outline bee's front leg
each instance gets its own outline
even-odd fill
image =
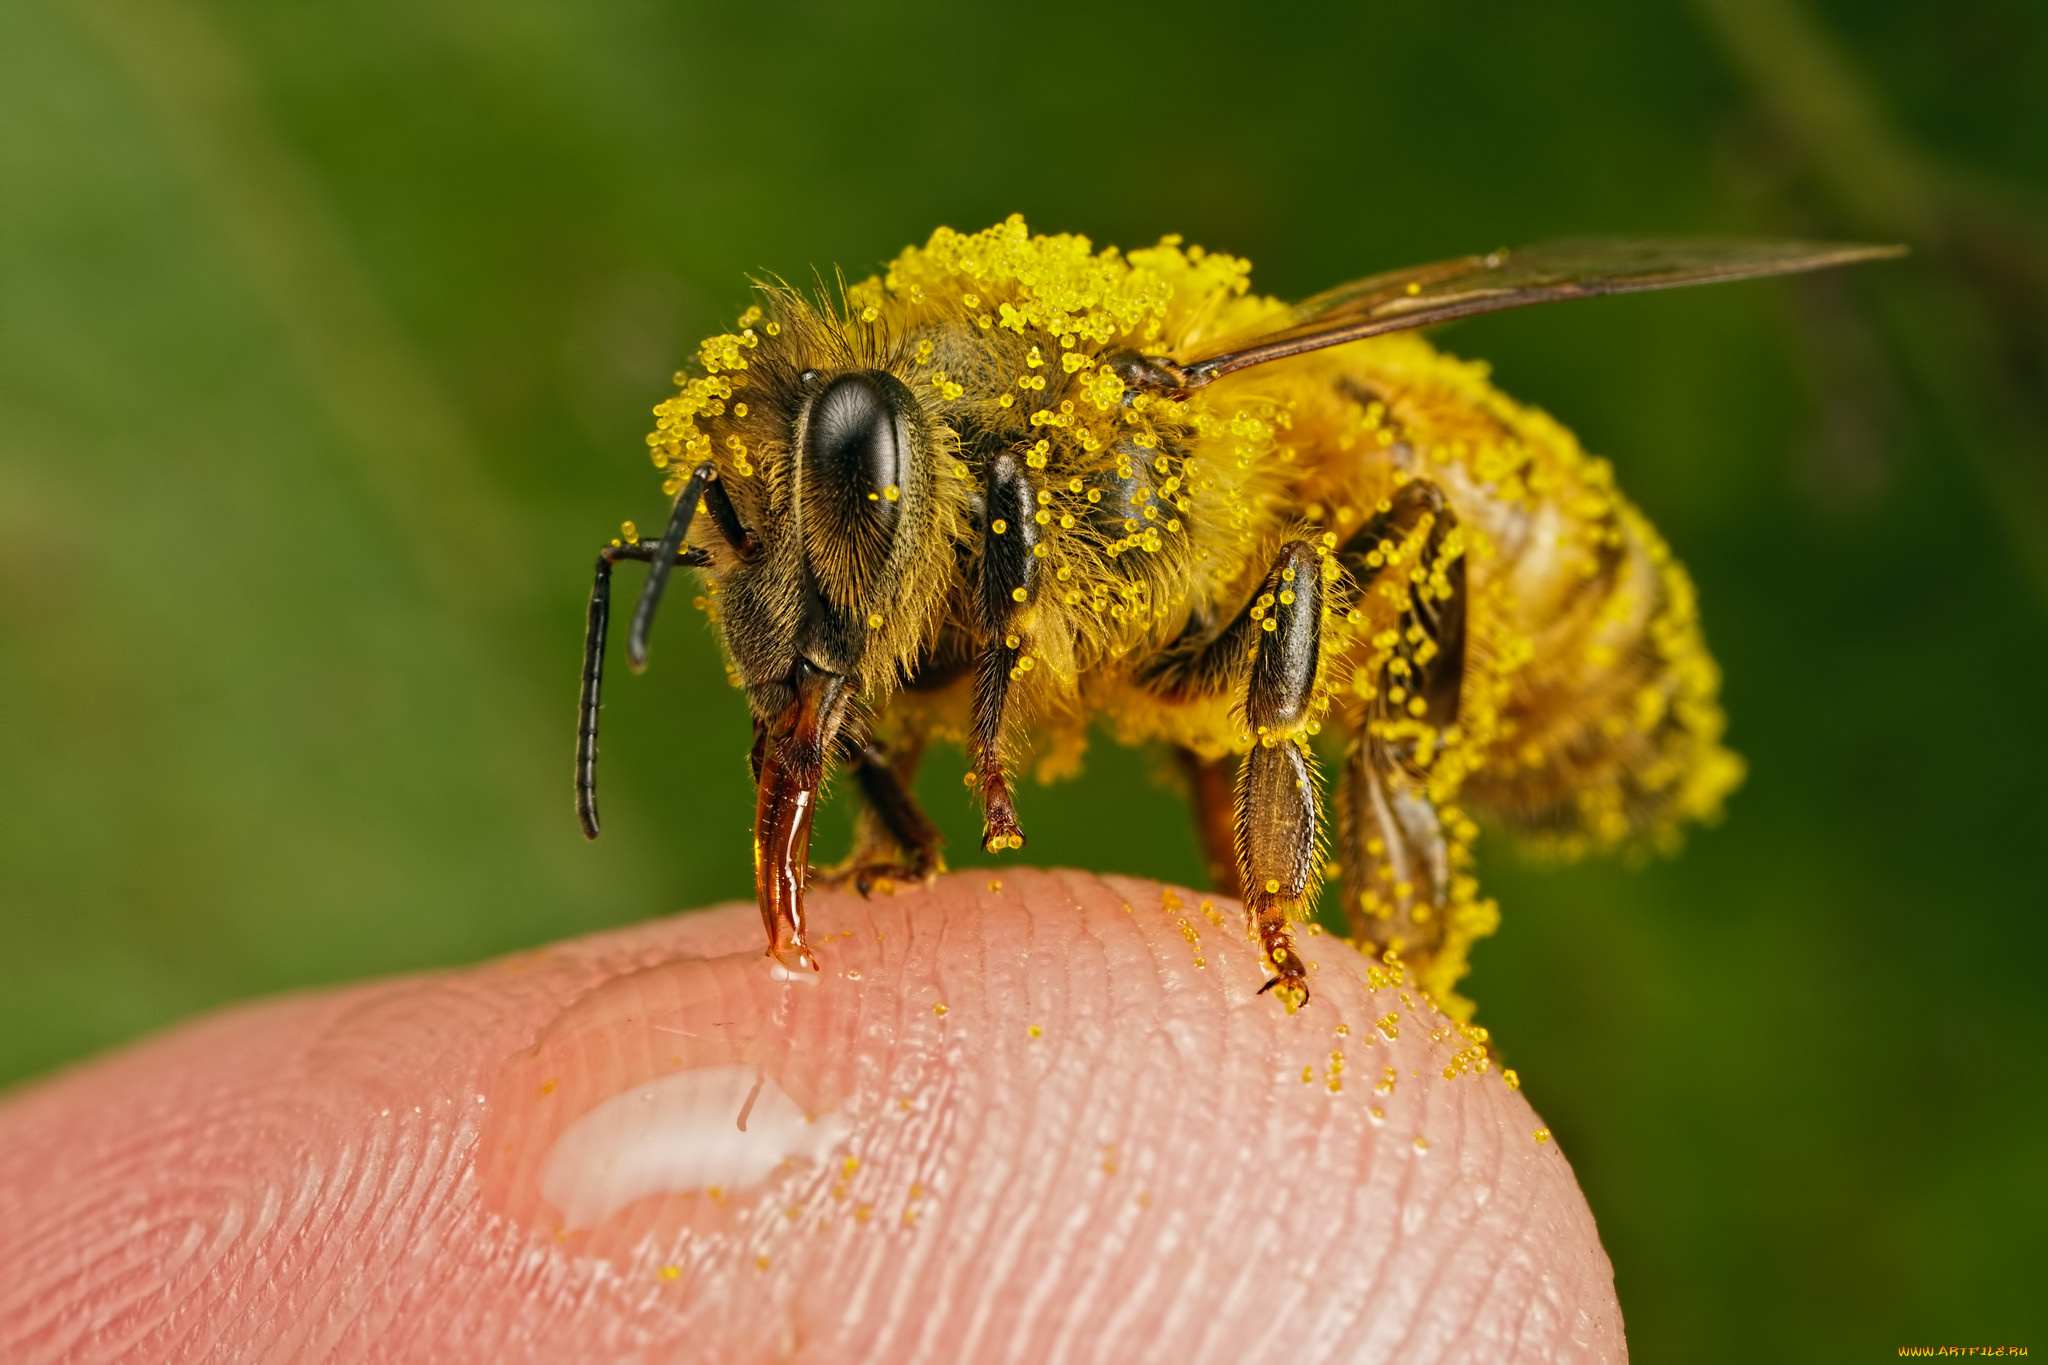
[[[1250,670],[1245,685],[1243,714],[1256,742],[1241,767],[1236,790],[1236,853],[1247,910],[1273,978],[1266,983],[1292,1014],[1309,1000],[1306,971],[1294,945],[1290,919],[1303,916],[1320,875],[1317,779],[1307,737],[1320,659],[1325,591],[1321,560],[1307,541],[1293,541],[1283,546],[1247,616],[1253,623]]]
[[[924,736],[912,732],[886,746],[872,739],[848,751],[849,768],[863,795],[852,853],[840,866],[815,872],[813,880],[822,883],[851,883],[862,896],[886,882],[924,884],[945,869],[940,849],[945,841],[911,793],[924,748]]]

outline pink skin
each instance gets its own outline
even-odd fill
[[[0,1109],[0,1351],[8,1360],[853,1361],[1620,1361],[1626,1353],[1610,1267],[1568,1163],[1497,1069],[1443,1077],[1462,1042],[1430,1038],[1447,1021],[1366,980],[1367,962],[1327,937],[1303,939],[1315,999],[1292,1019],[1268,995],[1238,907],[1146,883],[1065,872],[964,873],[871,902],[825,890],[810,899],[820,974],[794,977],[763,957],[753,905],[672,918],[463,970],[287,998],[223,1012],[14,1094]],[[717,1189],[619,1187],[612,1161],[663,1096],[688,1091],[693,1140],[637,1147],[658,1185],[709,1150],[771,1156]],[[593,1109],[621,1118],[591,1145]]]

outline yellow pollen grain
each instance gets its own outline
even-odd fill
[[[1027,1026],[1027,1035],[1031,1038],[1035,1039],[1041,1037],[1043,1033],[1043,1027],[1035,1022]]]
[[[1535,1141],[1539,1144],[1547,1143],[1551,1137],[1551,1133],[1549,1129],[1545,1128],[1538,1128],[1534,1130],[1532,1135]]]
[[[991,879],[988,885],[990,892],[998,892],[1002,890],[1003,886],[1003,882],[999,879]]]
[[[938,1002],[933,1005],[933,1013],[937,1016],[945,1016],[948,1012],[948,1006],[942,1002]]]
[[[673,1265],[664,1265],[659,1272],[661,1278],[672,1281],[678,1279],[681,1273],[680,1267]]]

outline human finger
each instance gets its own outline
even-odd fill
[[[1610,1269],[1569,1166],[1520,1093],[1407,984],[1329,937],[1306,939],[1314,999],[1291,1017],[1269,997],[1235,902],[1086,873],[959,873],[893,896],[812,895],[819,975],[796,978],[764,959],[751,906],[681,916],[460,970],[231,1009],[35,1087],[0,1106],[0,1206],[11,1234],[0,1255],[0,1338],[28,1359],[1175,1361],[1618,1360],[1626,1356]]]

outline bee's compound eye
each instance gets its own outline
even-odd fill
[[[904,416],[915,400],[893,376],[863,371],[835,379],[815,400],[805,434],[806,473],[816,495],[883,529],[893,528],[905,486],[909,461]]]

